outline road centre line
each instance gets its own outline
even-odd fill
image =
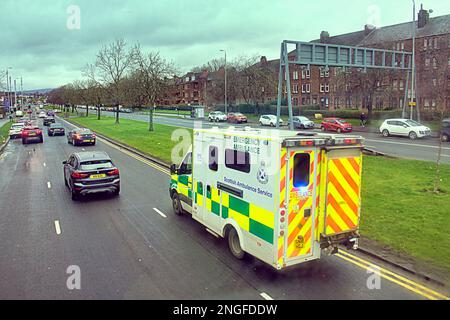
[[[51,189],[51,182],[47,182],[47,185],[48,189]]]
[[[275,300],[266,293],[264,292],[259,295],[264,299],[268,301],[272,301]]]
[[[59,220],[55,220],[54,222],[56,234],[59,235],[62,233],[61,230],[60,224]]]
[[[167,218],[167,215],[166,215],[162,212],[156,208],[153,208],[154,211],[158,213],[158,214],[164,218]]]

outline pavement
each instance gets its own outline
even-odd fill
[[[408,138],[398,137],[393,137],[385,138],[375,132],[367,132],[372,130],[365,128],[357,128],[356,134],[363,136],[366,139],[365,146],[375,151],[395,157],[427,161],[436,162],[439,146],[439,142],[437,138],[429,138],[412,141]],[[215,126],[222,127],[229,127],[231,124],[223,123],[209,123],[208,121],[194,120],[182,118],[162,116],[154,116],[155,123],[179,127],[194,128],[210,128]],[[148,122],[148,115],[130,114],[121,113],[122,118]],[[446,143],[442,149],[442,162],[450,165],[450,143]],[[259,124],[253,123],[233,125],[237,127],[249,126],[254,127],[260,127]],[[113,116],[115,113],[108,112],[104,112],[105,115]],[[287,127],[282,128],[287,130]]]
[[[288,300],[343,299],[391,300],[396,299],[414,300],[430,298],[430,290],[408,278],[394,270],[383,272],[379,289],[369,289],[372,264],[367,264],[363,257],[343,255],[330,256],[280,272],[254,258],[248,258],[243,261],[236,260],[227,249],[226,242],[216,238],[188,216],[179,217],[173,214],[168,194],[169,178],[167,171],[103,141],[92,147],[74,147],[68,144],[65,137],[48,137],[45,133],[44,144],[21,145],[20,140],[11,141],[0,158],[0,253],[0,299],[167,299],[260,300],[265,299]],[[72,152],[84,150],[106,150],[121,171],[122,191],[120,197],[112,198],[107,195],[87,198],[73,203],[63,180],[62,163]],[[66,285],[69,275],[67,271],[70,266],[79,266],[81,273],[81,290],[69,290]]]

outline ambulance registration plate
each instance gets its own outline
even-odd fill
[[[300,236],[295,240],[295,244],[296,248],[300,249],[304,248],[305,244],[304,242],[304,238]]]
[[[95,175],[92,175],[91,174],[90,179],[98,179],[105,178],[106,176],[106,174],[99,174]]]

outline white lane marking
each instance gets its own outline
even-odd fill
[[[59,235],[62,233],[61,230],[61,229],[60,225],[59,220],[56,220],[54,221],[56,234]]]
[[[263,292],[263,293],[260,294],[260,296],[264,299],[269,301],[273,301],[274,299],[268,295],[269,294]]]
[[[51,189],[51,182],[47,182],[47,185],[48,189]]]
[[[46,167],[46,163],[44,161],[43,166]]]
[[[380,143],[391,144],[403,145],[413,147],[421,147],[438,149],[440,148],[438,146],[434,146],[419,144],[407,143],[388,141],[379,140],[369,139],[365,139],[365,141],[372,142]],[[442,147],[443,150],[450,150],[450,148]]]
[[[158,213],[158,214],[164,218],[167,218],[167,215],[166,215],[162,212],[156,208],[154,208],[152,209]]]

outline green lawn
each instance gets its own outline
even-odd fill
[[[7,122],[1,127],[0,128],[0,144],[3,144],[6,140],[9,135],[9,130],[12,124],[11,122]]]
[[[366,156],[364,160],[363,175],[361,230],[362,235],[426,263],[431,263],[436,266],[450,270],[450,165],[442,165],[442,188],[449,193],[437,195],[423,190],[433,187],[435,164],[430,162],[394,159]]]
[[[120,119],[120,124],[116,126],[114,117],[108,117],[102,116],[102,120],[97,120],[95,116],[91,116],[87,118],[85,117],[70,118],[71,121],[91,129],[99,133],[107,136],[113,139],[126,144],[163,161],[167,163],[171,163],[171,151],[177,143],[171,140],[172,132],[180,128],[170,126],[154,124],[154,132],[148,131],[148,123],[144,122],[124,119]],[[192,129],[185,129],[189,133],[192,137]]]
[[[449,193],[440,195],[435,195],[424,190],[433,186],[435,163],[409,160],[390,159],[379,157],[365,156],[363,175],[361,235],[424,263],[430,263],[439,268],[450,270],[450,164],[442,166],[442,188]],[[144,122],[122,119],[120,125],[115,126],[113,117],[104,117],[99,121],[92,117],[87,118],[79,117],[71,120],[156,157],[168,163],[171,163],[170,154],[175,144],[171,139],[172,132],[178,128],[155,124],[155,132],[148,132],[148,124]]]

